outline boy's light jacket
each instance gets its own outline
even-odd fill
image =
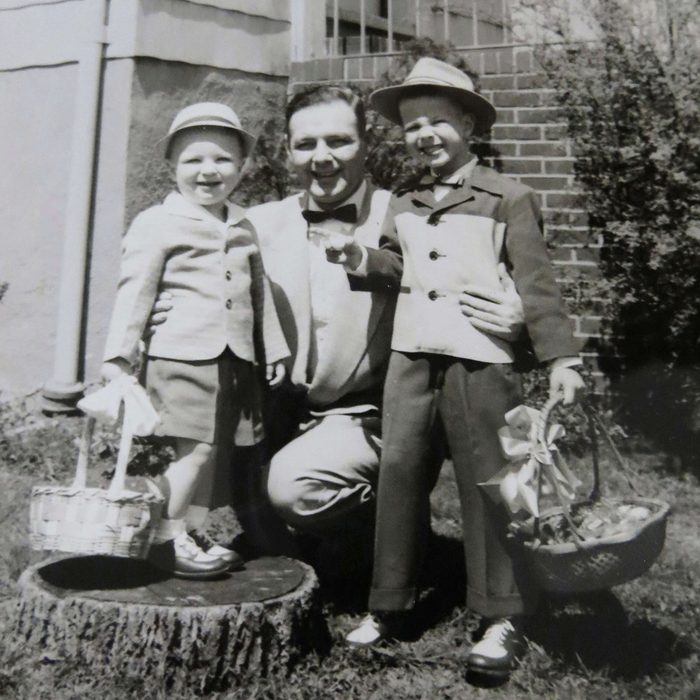
[[[147,354],[154,357],[188,361],[216,359],[227,347],[243,360],[272,363],[287,357],[289,353],[279,322],[269,284],[264,273],[255,230],[247,219],[245,210],[233,204],[228,203],[228,221],[220,221],[203,208],[189,202],[179,193],[173,192],[159,205],[149,208],[136,217],[124,238],[119,284],[105,350],[105,360],[121,357],[131,362],[136,359],[140,341],[159,291],[171,292],[173,306],[165,322],[157,327],[147,346]]]
[[[496,292],[502,289],[497,272],[498,261],[505,261],[522,301],[526,328],[536,356],[540,362],[578,354],[579,345],[575,339],[546,249],[538,203],[533,190],[478,164],[469,178],[437,202],[430,188],[416,188],[393,196],[382,235],[381,250],[368,250],[367,274],[386,274],[400,268],[403,253],[401,287],[398,297],[391,348],[404,352],[424,352],[442,354],[489,363],[510,363],[516,358],[512,344],[476,329],[462,313],[458,301],[460,292],[469,284],[479,284]]]

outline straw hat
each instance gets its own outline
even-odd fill
[[[229,106],[219,103],[206,102],[190,105],[182,109],[175,117],[165,138],[165,156],[168,158],[172,137],[178,132],[188,128],[197,127],[216,127],[230,129],[236,132],[240,138],[243,147],[244,157],[248,156],[254,147],[256,139],[253,135],[242,128],[238,115]]]
[[[462,70],[436,58],[425,57],[418,60],[406,79],[401,84],[378,89],[371,93],[369,100],[372,107],[383,116],[398,124],[402,124],[399,109],[400,100],[427,87],[436,89],[458,102],[466,111],[475,117],[475,131],[479,132],[488,130],[496,120],[496,110],[488,100],[475,92],[473,82]]]

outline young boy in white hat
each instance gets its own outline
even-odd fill
[[[123,372],[131,373],[138,358],[140,341],[158,293],[169,291],[178,303],[150,339],[142,372],[148,393],[162,420],[157,433],[172,440],[177,455],[160,480],[167,507],[153,546],[152,562],[182,578],[210,578],[243,564],[238,554],[218,545],[203,550],[187,531],[201,524],[212,489],[217,450],[231,440],[238,446],[256,445],[262,438],[261,393],[254,364],[265,362],[268,382],[278,384],[284,376],[283,359],[289,355],[260,258],[256,233],[244,210],[229,200],[256,139],[242,128],[237,114],[225,104],[199,103],[184,108],[176,115],[165,139],[165,154],[178,187],[162,203],[138,214],[124,238],[120,280],[104,355],[103,376],[111,380]],[[254,342],[254,327],[261,330],[262,343]]]
[[[403,126],[407,150],[427,167],[419,182],[392,197],[379,250],[346,250],[338,258],[351,266],[360,262],[356,275],[378,275],[403,263],[403,274],[394,323],[392,351],[384,392],[382,457],[379,475],[374,569],[368,616],[347,638],[352,644],[372,644],[388,634],[392,613],[411,609],[416,603],[418,573],[429,516],[429,494],[435,475],[428,473],[427,454],[437,426],[445,434],[453,460],[462,511],[464,546],[468,573],[467,606],[485,618],[485,632],[468,657],[469,670],[503,677],[512,670],[522,640],[519,619],[533,611],[537,593],[506,545],[504,515],[482,496],[476,484],[492,477],[504,464],[496,432],[504,423],[504,414],[521,402],[520,378],[513,369],[514,352],[509,342],[476,329],[460,311],[459,296],[468,284],[499,289],[498,265],[505,262],[522,299],[526,326],[537,360],[551,365],[550,389],[571,404],[584,383],[572,366],[579,364],[578,351],[546,251],[536,195],[532,190],[478,163],[469,146],[473,133],[487,130],[495,120],[495,108],[474,90],[471,80],[460,69],[435,59],[422,57],[402,84],[377,90],[370,97],[371,105],[382,115]]]

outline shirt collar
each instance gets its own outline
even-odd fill
[[[446,183],[455,183],[461,180],[465,180],[470,178],[478,162],[478,157],[474,155],[474,157],[454,172],[449,176],[444,178],[440,178],[432,172],[433,176],[441,180]]]
[[[367,188],[367,183],[364,179],[358,188],[351,196],[344,200],[335,204],[334,208],[350,204],[354,204],[359,212],[361,208]],[[308,198],[308,209],[314,211],[319,211],[322,209],[316,201],[310,195]]]
[[[238,205],[227,200],[225,203],[226,211],[226,220],[222,221],[205,208],[188,200],[180,192],[171,192],[164,200],[163,205],[169,213],[197,220],[206,221],[213,221],[221,225],[236,225],[246,218],[246,210]]]

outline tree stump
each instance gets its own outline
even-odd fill
[[[213,581],[194,581],[174,578],[140,561],[101,556],[89,556],[46,561],[28,568],[20,579],[20,597],[17,609],[13,642],[44,658],[64,660],[90,674],[119,674],[125,677],[153,679],[154,687],[193,694],[226,689],[244,680],[287,673],[304,654],[322,644],[327,633],[316,602],[317,580],[311,567],[286,557],[267,557],[247,562],[245,568]]]

